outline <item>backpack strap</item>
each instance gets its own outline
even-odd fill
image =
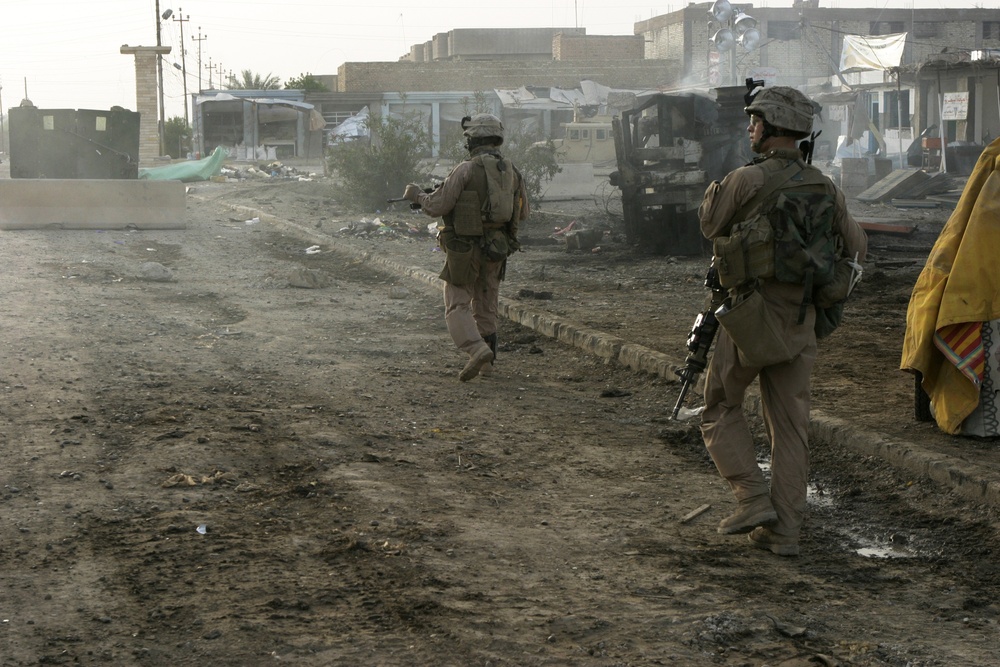
[[[804,164],[797,160],[795,160],[779,172],[775,173],[772,178],[761,187],[753,197],[744,204],[734,216],[735,220],[744,220],[749,212],[756,206],[763,202],[767,197],[780,188],[797,175],[804,170]]]

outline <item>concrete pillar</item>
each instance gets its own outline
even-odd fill
[[[148,47],[123,45],[119,51],[123,54],[134,55],[136,75],[136,110],[140,115],[139,163],[150,163],[160,156],[158,99],[157,56],[171,52],[171,46]]]

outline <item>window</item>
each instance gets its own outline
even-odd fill
[[[939,37],[941,32],[940,28],[942,24],[938,22],[915,22],[913,25],[913,36],[916,38],[930,38]]]
[[[1000,21],[983,21],[983,39],[994,40],[1000,40]]]
[[[880,22],[871,22],[869,33],[871,35],[881,35],[896,34],[905,32],[905,24],[901,21],[882,21]]]
[[[574,129],[570,128],[572,129],[568,129],[568,139],[571,141],[580,141],[580,132],[578,129]]]
[[[800,24],[796,21],[768,21],[766,25],[767,35],[770,39],[787,41],[790,40],[795,40],[800,38]]]
[[[596,141],[606,141],[608,137],[607,130],[603,129],[595,129]]]
[[[910,91],[906,90],[898,92],[894,91],[886,91],[884,94],[884,101],[886,113],[886,127],[891,128],[907,128],[911,126],[910,119]],[[900,124],[900,110],[902,114],[902,124]],[[901,101],[897,106],[897,97]]]
[[[581,132],[581,138],[584,140],[589,140],[590,138],[590,130],[588,129],[583,129],[579,132]]]

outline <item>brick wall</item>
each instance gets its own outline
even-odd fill
[[[598,59],[617,60],[627,59],[640,60],[644,58],[644,39],[641,35],[623,36],[607,36],[603,35],[587,36],[572,35],[564,33],[557,33],[552,40],[552,57],[556,60],[594,60]]]
[[[614,88],[652,88],[675,85],[677,77],[678,62],[666,60],[615,60],[602,59],[571,61],[520,61],[514,69],[509,62],[496,61],[392,62],[343,63],[338,70],[338,92],[392,92],[480,90],[526,86],[551,86],[565,88],[577,88],[581,80],[590,80]]]
[[[136,111],[140,114],[139,143],[139,158],[140,164],[154,159],[160,156],[159,125],[159,108],[157,54],[168,54],[172,47],[132,47],[125,45],[119,50],[122,54],[134,56],[136,77]]]

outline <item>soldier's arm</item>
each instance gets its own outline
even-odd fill
[[[441,186],[429,193],[421,192],[416,199],[425,214],[431,217],[440,217],[450,212],[455,206],[462,192],[469,181],[473,162],[465,161],[455,167],[444,181]]]

